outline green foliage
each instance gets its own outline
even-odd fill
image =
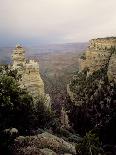
[[[86,57],[85,53],[83,53],[80,58],[84,60],[86,59]]]
[[[27,133],[34,129],[34,127],[37,128],[48,128],[52,125],[50,124],[54,124],[55,115],[44,106],[45,104],[45,100],[43,99],[37,99],[36,102],[34,101],[33,100],[32,96],[31,96],[24,90],[20,88],[17,81],[18,81],[17,76],[18,78],[17,71],[12,71],[8,69],[8,66],[1,66],[0,75],[0,123],[1,121],[0,127],[0,131],[5,130],[3,129],[14,127],[18,129],[22,134]]]
[[[81,138],[80,135],[75,133],[74,130],[70,129],[68,130],[60,126],[61,127],[57,127],[56,131],[55,129],[55,134],[59,137],[60,137],[66,141],[74,143],[80,142],[82,140],[82,136]]]
[[[36,130],[39,128],[37,127],[44,129],[49,129],[51,128],[52,130],[56,130],[56,128],[60,126],[59,121],[59,119],[57,119],[55,113],[52,111],[51,111],[44,106],[45,102],[44,104],[44,99],[43,101],[39,100],[38,100],[34,106],[33,111],[33,129]]]
[[[113,81],[111,82],[108,81],[107,72],[107,65],[105,68],[101,68],[101,69],[88,76],[86,70],[82,71],[77,74],[75,79],[71,82],[70,87],[73,93],[75,94],[74,98],[75,104],[71,103],[70,110],[69,117],[71,122],[72,122],[74,129],[82,135],[85,135],[89,130],[93,130],[98,133],[98,134],[100,138],[104,144],[109,143],[111,144],[116,142],[116,133],[115,135],[116,126],[116,85]]]
[[[0,120],[1,124],[0,125],[0,130],[3,130],[7,128],[14,127],[15,127],[22,131],[29,127],[29,123],[30,119],[29,118],[31,114],[32,110],[32,106],[33,102],[32,101],[32,97],[29,95],[24,91],[20,89],[15,78],[6,74],[4,74],[0,76]]]
[[[10,144],[13,139],[6,135],[3,135],[3,132],[5,129],[14,128],[18,129],[20,135],[29,135],[33,133],[33,131],[37,130],[38,128],[47,129],[51,128],[56,129],[57,126],[58,128],[58,122],[54,113],[48,110],[45,106],[45,100],[43,99],[38,99],[35,101],[32,96],[27,93],[26,90],[21,89],[18,84],[19,76],[17,75],[17,71],[10,70],[9,71],[8,66],[1,66],[0,69],[0,149],[3,148],[7,150],[7,146]]]
[[[112,54],[116,54],[116,47],[112,46],[111,45],[111,49],[110,49],[112,53]]]
[[[77,144],[76,148],[77,152],[78,155],[97,155],[102,153],[100,152],[104,152],[101,150],[101,144],[100,146],[99,138],[94,134],[90,132],[88,132],[84,137],[82,141],[81,142]]]
[[[9,66],[7,65],[0,65],[0,75],[5,75],[13,77],[17,82],[21,77],[21,75],[17,74],[17,70],[13,70],[9,69]]]

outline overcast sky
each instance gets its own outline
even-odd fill
[[[6,46],[13,45],[13,47],[16,43],[20,43],[26,45],[35,45],[52,43],[81,42],[85,42],[92,38],[101,37],[112,36],[116,36],[116,0],[0,0],[0,46]]]

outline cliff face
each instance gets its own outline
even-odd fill
[[[108,69],[108,73],[110,80],[112,76],[113,79],[116,79],[116,54],[115,50],[116,46],[116,38],[102,38],[100,39],[92,39],[89,44],[87,51],[85,53],[84,60],[83,58],[81,59],[80,57],[80,69],[81,71],[86,68],[90,69],[89,70],[88,74],[92,74],[95,71],[105,67],[106,65],[109,66]]]
[[[21,81],[20,84],[21,82],[21,87],[25,87],[30,91],[32,95],[36,96],[39,95],[39,96],[43,96],[45,95],[44,88],[44,84],[42,79],[41,78],[39,71],[39,64],[33,60],[30,60],[25,64],[24,69],[25,71],[23,72]]]
[[[112,55],[109,62],[108,70],[107,75],[108,73],[109,80],[114,80],[116,83],[116,53],[112,54]]]
[[[39,70],[39,66],[38,62],[37,62],[33,60],[31,60],[27,61],[25,58],[25,50],[19,45],[18,44],[14,50],[13,49],[12,59],[13,63],[12,65],[12,69],[17,69],[19,75],[20,73],[21,77],[21,80],[19,82],[21,88],[26,88],[28,92],[34,96],[34,97],[38,97],[38,96],[42,98],[45,98],[46,106],[49,107],[50,105],[50,98],[48,94],[45,94],[44,85],[44,83],[40,75]]]
[[[71,100],[78,100],[78,104],[80,102],[81,105],[81,99],[79,102],[78,97],[80,97],[76,94],[81,93],[78,91],[81,91],[83,92],[84,95],[86,99],[86,96],[87,92],[85,91],[89,88],[86,88],[87,83],[89,83],[90,81],[90,85],[96,81],[97,81],[96,83],[95,83],[96,87],[100,87],[101,83],[104,83],[103,78],[102,79],[98,78],[103,74],[101,72],[102,69],[102,72],[105,72],[104,76],[106,75],[108,78],[109,82],[115,81],[116,83],[116,38],[110,37],[112,38],[105,38],[93,39],[91,40],[87,49],[85,53],[81,56],[80,61],[80,68],[79,73],[76,78],[76,76],[74,76],[74,78],[67,87],[67,91],[69,95]],[[83,90],[83,89],[81,90],[81,87],[83,87],[83,84],[85,88],[84,93]],[[93,77],[98,79],[96,80],[97,79],[92,80],[91,77]],[[86,73],[82,71],[86,70]],[[90,94],[94,93],[95,92],[91,92]],[[98,83],[98,85],[96,84],[97,83]],[[85,81],[86,83],[84,83]],[[96,77],[95,76],[96,74]]]

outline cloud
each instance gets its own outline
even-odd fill
[[[41,43],[74,42],[78,42],[87,41],[93,37],[103,37],[112,35],[116,35],[116,27],[115,29],[116,21],[116,10],[115,8],[116,4],[116,0],[0,0],[0,44],[14,44],[17,40],[21,41],[25,44],[31,44],[31,42],[37,44]]]

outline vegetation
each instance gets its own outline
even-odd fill
[[[80,58],[84,60],[86,60],[86,56],[85,53],[83,53]]]
[[[47,109],[44,105],[44,99],[39,99],[39,98],[35,101],[31,95],[29,95],[27,91],[20,88],[18,84],[18,80],[21,79],[16,70],[9,70],[8,66],[0,66],[0,130],[0,151],[5,150],[9,151],[8,147],[13,143],[14,139],[17,135],[28,135],[28,136],[37,134],[47,130],[61,137],[65,140],[72,143],[77,143],[76,148],[77,154],[82,155],[87,155],[108,154],[106,153],[114,154],[115,151],[116,137],[116,82],[108,80],[107,71],[108,66],[107,65],[99,70],[96,71],[89,75],[89,69],[87,68],[81,72],[77,72],[70,84],[70,88],[74,95],[74,99],[73,103],[67,96],[66,102],[64,101],[66,93],[65,91],[66,79],[64,83],[65,75],[60,76],[56,74],[49,83],[48,87],[50,92],[54,97],[55,102],[54,107],[57,112],[57,117],[54,112]],[[61,109],[61,104],[66,103],[66,109],[68,112],[69,117],[72,128],[66,129],[60,125],[60,113],[58,113]],[[111,47],[111,52],[113,55],[116,51],[115,47]],[[11,129],[15,130],[15,134],[11,135]],[[68,74],[64,67],[64,74]],[[85,55],[83,55],[81,59],[85,59]],[[59,99],[56,102],[55,97]],[[70,72],[70,77],[72,74]],[[63,92],[60,90],[63,89]]]
[[[109,81],[107,75],[107,66],[99,70],[88,76],[88,68],[81,72],[78,72],[75,77],[72,81],[70,85],[71,90],[74,94],[74,103],[71,103],[70,99],[68,100],[69,104],[68,110],[69,108],[70,110],[69,115],[70,121],[73,125],[73,127],[77,133],[81,134],[82,136],[86,135],[86,133],[92,130],[92,132],[97,134],[99,136],[100,140],[104,146],[105,145],[107,144],[114,145],[116,142],[116,132],[115,134],[116,126],[116,85],[114,81]]]
[[[8,66],[1,66],[0,71],[0,149],[2,149],[2,147],[7,147],[7,142],[13,139],[8,136],[4,135],[4,131],[8,131],[5,129],[10,129],[14,128],[18,129],[19,134],[24,135],[29,135],[33,133],[33,131],[38,130],[36,129],[41,128],[43,129],[51,127],[56,128],[55,120],[55,116],[52,112],[48,111],[44,105],[44,99],[43,101],[37,100],[39,101],[34,102],[32,96],[31,96],[24,90],[20,88],[17,82],[18,79],[16,78],[19,78],[16,71],[12,71],[8,69]]]
[[[90,132],[86,133],[86,134],[81,142],[77,144],[76,148],[77,152],[77,154],[82,155],[97,155],[103,153],[103,150],[101,149],[101,145],[99,141],[99,139],[96,135],[91,133],[92,132]]]

